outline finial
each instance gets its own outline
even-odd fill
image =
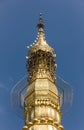
[[[40,13],[39,24],[37,24],[37,26],[40,30],[40,28],[44,28],[43,20],[42,17],[42,13]]]
[[[42,18],[42,13],[40,13],[40,18]]]

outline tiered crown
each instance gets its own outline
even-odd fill
[[[35,44],[30,48],[29,49],[28,54],[27,65],[27,69],[29,73],[29,78],[28,76],[29,82],[29,83],[37,78],[47,78],[51,80],[53,82],[55,82],[56,77],[55,76],[55,70],[56,66],[55,61],[55,56],[56,56],[54,52],[53,48],[50,47],[47,43],[45,39],[44,32],[44,26],[43,22],[42,15],[40,15],[39,24],[37,25],[38,27],[38,36],[37,36]]]

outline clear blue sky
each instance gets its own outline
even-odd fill
[[[57,70],[57,74],[67,81],[72,85],[74,92],[74,98],[72,107],[70,111],[63,118],[63,123],[65,130],[83,130],[84,128],[84,94],[83,96],[84,90],[84,0],[0,0],[0,130],[22,130],[22,127],[24,123],[23,120],[16,116],[10,109],[10,92],[14,84],[18,82],[22,77],[26,75],[26,69],[25,65],[26,61],[25,57],[27,54],[27,50],[26,46],[32,44],[34,41],[37,35],[37,30],[36,25],[38,22],[38,16],[41,11],[43,14],[44,21],[45,25],[45,33],[47,41],[54,48],[57,55],[57,59],[56,60],[58,65]]]

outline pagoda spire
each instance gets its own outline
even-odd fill
[[[45,36],[44,31],[44,25],[42,15],[42,13],[40,13],[39,18],[39,23],[37,24],[38,30],[38,34],[36,42],[36,44],[39,40],[39,45],[44,44],[46,44]]]
[[[38,38],[37,36],[36,41],[34,45],[29,49],[27,63],[27,65],[28,75],[29,73],[28,78],[29,84],[34,80],[37,78],[47,78],[51,80],[53,82],[55,82],[56,77],[55,76],[55,70],[56,66],[55,61],[56,56],[52,47],[50,47],[45,39],[44,32],[44,26],[42,16],[40,13],[39,23],[37,25],[39,29],[38,32]]]
[[[44,29],[43,19],[42,18],[42,13],[40,13],[39,24],[38,22],[37,26],[39,29],[42,28]]]
[[[42,16],[40,13],[39,23],[37,25],[39,30],[38,31],[38,39],[37,39],[35,44],[28,50],[28,56],[26,67],[27,67],[28,75],[28,87],[26,91],[25,101],[24,114],[25,125],[23,128],[23,130],[63,130],[63,126],[61,125],[61,121],[62,115],[60,110],[60,106],[58,90],[55,84],[56,78],[55,72],[56,68],[55,56],[56,56],[52,47],[49,46],[45,39],[44,34],[44,26]]]

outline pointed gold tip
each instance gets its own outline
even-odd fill
[[[42,13],[40,13],[40,18],[42,18]]]
[[[42,17],[42,13],[40,13],[39,18],[40,16],[39,20],[39,24],[38,22],[37,26],[39,29],[42,28],[44,29],[44,26]]]

